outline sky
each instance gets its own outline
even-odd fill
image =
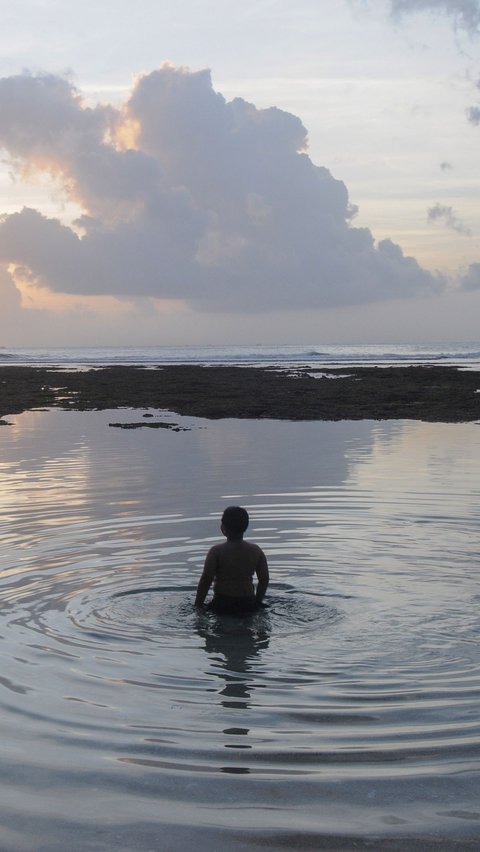
[[[387,343],[479,340],[480,307],[480,0],[296,0],[175,0],[101,0],[20,0],[0,6],[0,346],[292,343]]]

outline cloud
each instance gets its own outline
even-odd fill
[[[465,30],[471,35],[478,33],[480,29],[480,3],[476,0],[390,0],[390,4],[392,12],[396,17],[408,13],[413,13],[426,11],[436,13],[443,13],[453,18],[455,25]]]
[[[480,31],[480,0],[389,0],[391,12],[394,17],[400,17],[406,14],[424,12],[429,12],[445,14],[453,19],[456,28],[465,30],[472,37],[479,35]],[[474,126],[480,125],[480,106],[471,106],[466,111],[467,119]],[[476,87],[480,90],[480,82],[476,82]]]
[[[480,125],[480,107],[474,106],[467,109],[467,117],[469,122],[475,126]]]
[[[466,111],[467,119],[472,125],[476,126],[480,125],[480,106],[471,106]],[[474,84],[476,89],[480,91],[480,79]]]
[[[20,311],[21,307],[21,296],[15,285],[12,277],[5,265],[0,264],[0,299],[2,319],[9,319]]]
[[[466,226],[458,217],[454,212],[452,207],[443,205],[438,203],[427,210],[427,217],[429,222],[433,222],[441,220],[447,228],[468,236],[472,236],[471,229]]]
[[[436,292],[443,284],[388,239],[376,244],[370,230],[351,226],[354,213],[345,185],[322,166],[316,166],[307,155],[307,132],[297,117],[276,108],[260,109],[238,97],[228,103],[212,86],[209,70],[192,71],[167,64],[137,79],[128,100],[118,109],[108,105],[88,106],[70,81],[53,75],[24,74],[0,80],[0,145],[6,150],[17,175],[47,173],[56,179],[68,199],[76,201],[84,213],[72,226],[32,208],[0,217],[0,257],[23,281],[61,293],[117,296],[123,298],[175,298],[201,309],[249,311],[356,304]]]
[[[0,336],[3,346],[8,345],[25,331],[29,336],[37,324],[41,324],[47,317],[45,312],[34,310],[24,310],[21,293],[17,288],[14,280],[6,265],[0,263]]]
[[[480,263],[477,262],[470,264],[470,265],[466,273],[461,279],[461,285],[462,289],[469,291],[480,290]]]

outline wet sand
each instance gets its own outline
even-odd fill
[[[459,370],[455,367],[425,366],[380,368],[370,367],[313,370],[306,366],[290,372],[276,370],[272,368],[186,365],[170,365],[146,369],[142,367],[114,366],[88,371],[68,371],[58,368],[43,368],[12,366],[0,368],[0,417],[36,408],[56,407],[74,410],[97,410],[123,407],[164,409],[185,415],[209,418],[259,418],[293,420],[312,420],[407,419],[443,422],[467,422],[480,419],[480,375],[475,372]]]

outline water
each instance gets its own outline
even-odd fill
[[[459,365],[465,368],[480,369],[480,342],[464,343],[446,342],[437,344],[334,345],[330,344],[295,346],[291,345],[217,346],[181,346],[121,347],[22,348],[0,349],[0,364],[21,364],[38,365],[53,364],[75,366],[113,364],[201,363],[206,364],[280,365],[287,366],[302,364],[314,366],[385,365],[430,364]]]
[[[17,415],[0,431],[1,635],[0,712],[3,745],[0,806],[0,849],[56,852],[61,850],[320,849],[385,849],[474,848],[480,832],[479,608],[478,553],[480,430],[477,424],[453,425],[406,422],[348,422],[206,421],[164,415],[191,428],[184,432],[110,429],[108,422],[140,420],[143,412],[51,412]],[[192,602],[205,551],[219,536],[219,516],[226,503],[246,504],[252,516],[251,536],[268,553],[272,578],[268,609],[245,620],[195,613]]]

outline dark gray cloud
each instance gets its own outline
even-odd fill
[[[344,182],[335,179],[325,167],[316,166],[307,155],[307,133],[298,117],[275,108],[259,109],[239,98],[229,102],[213,90],[209,72],[164,66],[138,79],[128,101],[119,109],[104,105],[89,108],[71,83],[57,76],[24,74],[0,80],[0,143],[18,171],[26,168],[52,174],[85,212],[72,228],[31,208],[0,217],[0,261],[16,265],[31,283],[65,293],[184,299],[199,309],[250,310],[353,304],[436,292],[443,284],[388,239],[376,244],[369,229],[352,227],[353,211]]]
[[[467,271],[461,279],[461,285],[462,289],[469,291],[480,290],[480,263],[477,262],[470,264],[470,265]]]
[[[411,13],[426,11],[437,13],[446,14],[452,18],[457,26],[465,30],[472,35],[478,33],[480,29],[480,4],[479,0],[390,0],[392,12],[395,16]]]
[[[427,214],[428,222],[442,221],[446,227],[459,233],[468,236],[472,236],[471,229],[467,227],[456,214],[451,206],[442,205],[438,203],[428,209]]]

